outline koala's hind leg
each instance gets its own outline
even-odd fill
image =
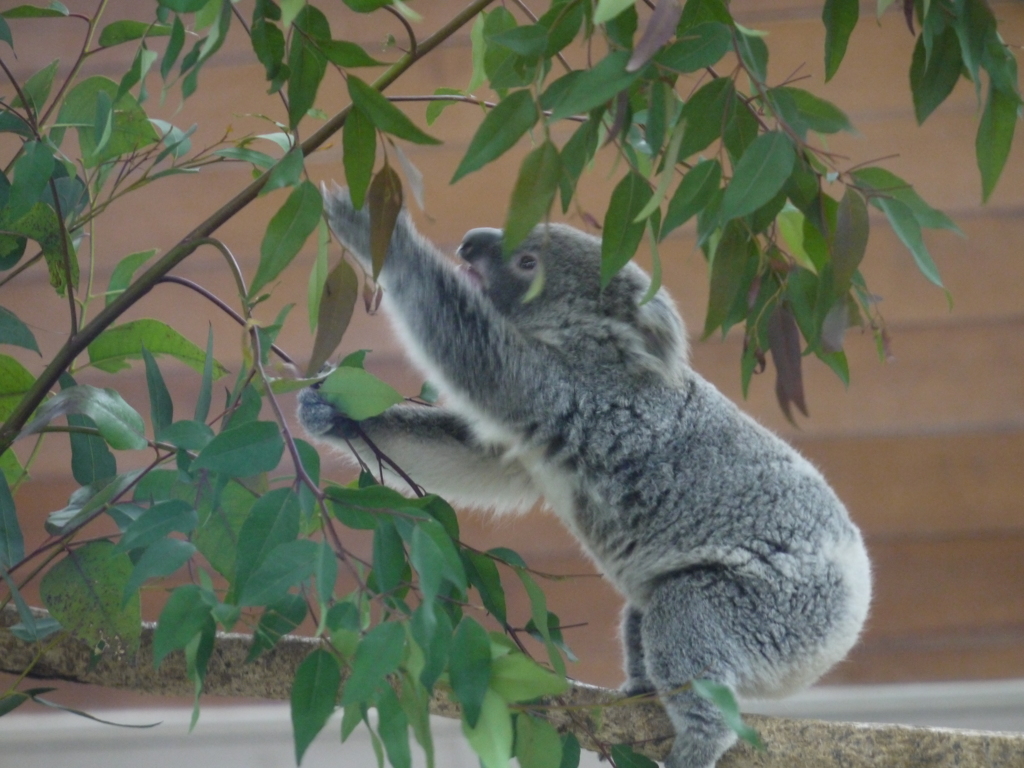
[[[676,731],[676,738],[665,764],[666,768],[713,768],[717,760],[736,740],[736,735],[725,723],[718,709],[686,686],[692,679],[708,679],[734,688],[739,671],[752,663],[740,640],[748,625],[749,594],[719,567],[690,569],[668,577],[655,588],[642,616],[640,631],[647,676],[658,692]]]
[[[620,688],[622,692],[632,696],[653,691],[656,689],[647,676],[641,632],[643,615],[639,609],[627,604],[623,610],[621,631],[627,679]]]

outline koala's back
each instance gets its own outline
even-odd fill
[[[628,379],[576,387],[568,384],[560,413],[548,415],[547,430],[534,435],[524,463],[553,510],[571,527],[595,561],[632,604],[642,609],[655,585],[673,573],[707,571],[710,587],[725,577],[742,580],[750,597],[748,636],[753,644],[768,642],[773,649],[750,647],[742,655],[755,659],[774,658],[773,664],[760,664],[741,688],[750,695],[779,695],[809,683],[844,656],[855,641],[867,613],[870,596],[870,570],[861,537],[845,509],[818,471],[790,446],[748,417],[710,384],[691,371],[681,383]]]

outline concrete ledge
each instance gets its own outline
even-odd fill
[[[767,748],[761,753],[742,743],[723,756],[719,768],[989,768],[1021,768],[1024,764],[1024,735],[900,726],[804,721],[754,715],[747,721],[759,730]],[[619,693],[578,683],[568,693],[547,702],[547,707],[534,710],[561,730],[574,732],[586,749],[601,752],[610,744],[629,743],[652,758],[662,759],[672,742],[672,729],[661,706],[654,700],[625,702]],[[33,677],[86,682],[153,693],[191,695],[181,653],[170,656],[157,671],[152,664],[152,625],[144,625],[140,654],[130,660],[103,658],[91,667],[89,649],[82,643],[67,636],[48,646],[33,668]],[[294,669],[316,644],[308,638],[286,638],[257,665],[246,665],[244,661],[251,638],[245,635],[220,635],[207,673],[207,693],[277,700],[287,700]],[[9,607],[0,612],[0,671],[19,673],[32,663],[39,648],[22,642],[5,629],[18,621],[16,612]],[[459,716],[459,708],[437,689],[431,701],[431,713],[450,718]]]

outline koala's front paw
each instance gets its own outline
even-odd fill
[[[322,397],[318,391],[319,385],[300,390],[297,400],[299,405],[297,414],[300,423],[307,433],[315,437],[321,437],[331,435],[345,439],[352,439],[359,435],[358,422],[350,418],[341,412],[332,404]]]
[[[656,691],[655,686],[648,680],[644,678],[638,679],[630,678],[623,683],[618,689],[618,691],[629,697],[653,693]]]
[[[321,190],[327,219],[331,229],[342,244],[346,248],[367,268],[370,262],[369,239],[370,223],[368,206],[364,204],[363,209],[355,209],[348,189],[332,182],[321,184]]]

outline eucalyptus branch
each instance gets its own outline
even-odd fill
[[[270,175],[269,170],[252,182],[185,236],[127,289],[102,310],[55,354],[50,363],[29,389],[0,428],[0,453],[7,448],[61,374],[87,346],[126,311],[151,290],[162,278],[183,261],[209,236],[253,201],[265,185]],[[420,59],[444,42],[494,0],[474,0],[468,6],[419,44],[416,55],[406,54],[374,81],[372,87],[380,91],[391,84]],[[304,155],[308,155],[329,140],[344,124],[351,107],[346,107],[337,113],[300,145]]]

